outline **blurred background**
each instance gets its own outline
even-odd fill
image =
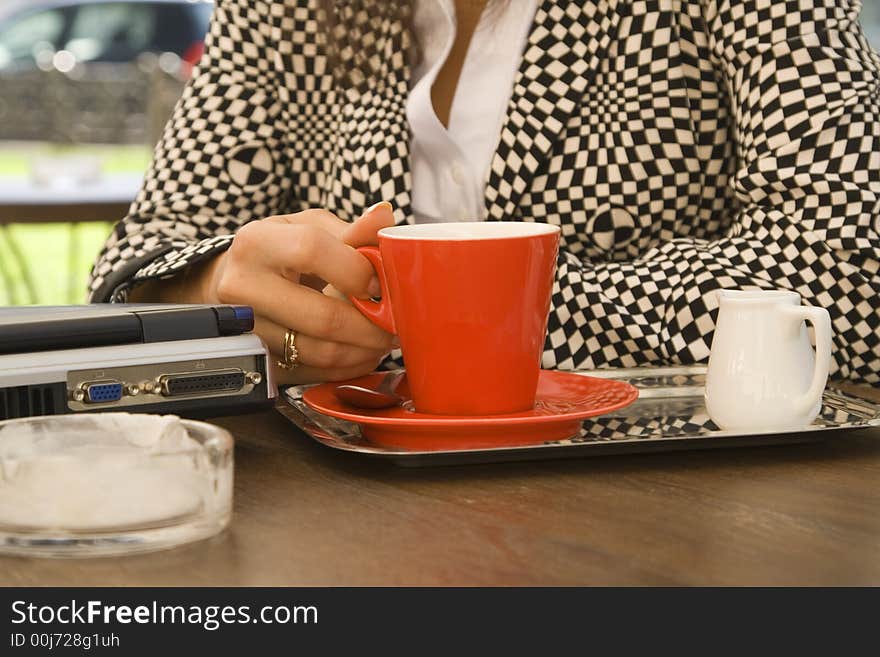
[[[0,0],[0,305],[83,303],[88,271],[113,222],[121,218],[137,190],[155,142],[203,49],[203,39],[214,3],[204,0]],[[875,46],[880,46],[880,0],[864,0],[863,27]]]
[[[0,0],[0,305],[83,303],[88,271],[113,222],[122,217],[137,190],[152,149],[194,65],[203,53],[205,33],[214,3],[202,0]]]

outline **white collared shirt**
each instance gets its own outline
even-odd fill
[[[411,150],[413,183],[412,200],[416,222],[461,221],[483,220],[485,216],[484,189],[521,58],[537,6],[537,0],[512,0],[484,11],[472,38],[457,85],[446,129],[436,115],[431,98],[432,86],[454,43],[456,32],[454,0],[418,0],[415,8],[414,23],[421,50],[421,60],[413,71],[406,111],[412,134]]]

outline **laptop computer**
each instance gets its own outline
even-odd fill
[[[248,412],[271,406],[276,394],[266,347],[253,332],[253,311],[250,307],[134,304],[100,304],[85,306],[0,308],[0,419],[45,415],[107,411],[172,413],[193,418]]]

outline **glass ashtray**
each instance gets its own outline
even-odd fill
[[[84,557],[122,555],[164,549],[210,537],[227,527],[232,513],[233,439],[227,431],[211,424],[166,416],[120,413],[87,414],[34,417],[0,422],[0,553],[39,557]]]

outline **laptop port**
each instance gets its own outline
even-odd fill
[[[230,392],[234,392],[243,388],[246,383],[246,375],[242,370],[237,369],[185,373],[161,376],[159,380],[161,393],[165,396],[182,396],[198,394]]]
[[[123,384],[116,382],[97,382],[95,383],[85,383],[82,387],[85,393],[84,401],[87,403],[109,403],[119,401],[123,395]]]

